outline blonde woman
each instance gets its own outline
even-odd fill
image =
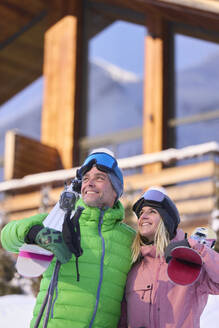
[[[133,210],[137,216],[138,220],[138,230],[132,246],[133,265],[131,270],[128,275],[125,292],[125,296],[122,305],[122,312],[118,328],[196,328],[200,327],[200,317],[207,302],[208,294],[219,294],[219,254],[209,247],[191,238],[187,240],[183,231],[177,228],[180,222],[180,217],[177,209],[174,203],[162,190],[150,189],[133,205]],[[193,284],[185,285],[178,285],[170,281],[167,272],[167,265],[164,254],[167,245],[174,242],[178,246],[186,246],[190,247],[199,253],[204,263],[202,266],[199,277]]]

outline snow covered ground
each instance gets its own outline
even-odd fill
[[[29,324],[32,316],[32,312],[35,301],[35,298],[31,296],[19,295],[10,295],[6,296],[0,297],[0,328],[29,328]],[[211,327],[212,328],[218,328],[219,324],[218,325],[219,319],[219,295],[217,296],[210,296],[208,303],[202,315],[201,320],[201,328]]]
[[[219,326],[219,295],[210,295],[208,301],[207,305],[204,310],[201,317],[201,326],[199,327],[204,328],[208,327],[213,328],[218,328]]]
[[[35,301],[35,298],[31,296],[19,295],[9,295],[1,297],[0,298],[0,327],[3,328],[29,328],[29,324],[32,317],[32,312]]]

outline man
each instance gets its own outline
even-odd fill
[[[81,242],[83,253],[78,260],[80,275],[80,280],[76,281],[75,258],[71,253],[64,241],[62,233],[54,230],[45,228],[43,224],[46,214],[39,214],[29,218],[8,223],[2,231],[1,238],[3,247],[9,251],[18,252],[23,243],[34,243],[53,252],[55,256],[49,267],[44,273],[31,322],[33,328],[51,279],[56,259],[62,263],[59,274],[56,294],[54,298],[51,316],[48,322],[48,328],[88,328],[116,328],[120,315],[120,303],[122,299],[127,274],[131,265],[131,244],[135,233],[131,228],[121,222],[124,215],[124,208],[118,199],[123,191],[123,177],[116,160],[110,153],[103,151],[95,151],[89,155],[78,172],[78,177],[81,181],[81,197],[76,204],[76,208],[80,206],[84,208],[80,218]],[[42,319],[39,327],[42,327]]]

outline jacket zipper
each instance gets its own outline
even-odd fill
[[[161,267],[162,264],[160,258],[158,258],[159,262],[159,265],[156,273],[155,282],[155,292],[154,299],[158,298],[157,297],[157,291],[158,279],[160,275]],[[156,325],[160,323],[160,315],[158,319],[157,317],[157,313],[154,318],[153,316],[154,321],[155,320],[154,324]],[[160,325],[159,326],[160,328]]]
[[[98,225],[98,233],[101,239],[102,243],[102,251],[100,267],[100,276],[97,291],[96,298],[96,302],[92,317],[91,322],[90,320],[89,328],[91,328],[95,319],[98,307],[100,295],[101,285],[102,285],[103,273],[103,267],[105,252],[105,241],[101,231],[101,227],[103,222],[104,210],[100,209],[100,213]]]
[[[151,284],[150,291],[150,295],[149,310],[149,320],[151,326],[151,316],[152,312],[151,314],[152,310],[152,296],[153,284]]]

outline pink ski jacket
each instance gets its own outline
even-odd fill
[[[120,322],[118,326],[120,328],[196,328],[200,327],[200,317],[208,300],[208,294],[219,294],[219,254],[213,250],[205,246],[198,243],[194,240],[189,238],[188,240],[192,248],[199,252],[202,257],[204,263],[199,278],[193,285],[187,286],[176,285],[168,279],[167,272],[167,265],[164,258],[156,257],[156,251],[155,246],[151,245],[143,246],[141,250],[143,258],[141,262],[133,266],[128,275],[125,293],[125,299],[122,305],[122,312]],[[177,235],[174,241],[180,240],[184,238],[184,233],[179,229]]]

